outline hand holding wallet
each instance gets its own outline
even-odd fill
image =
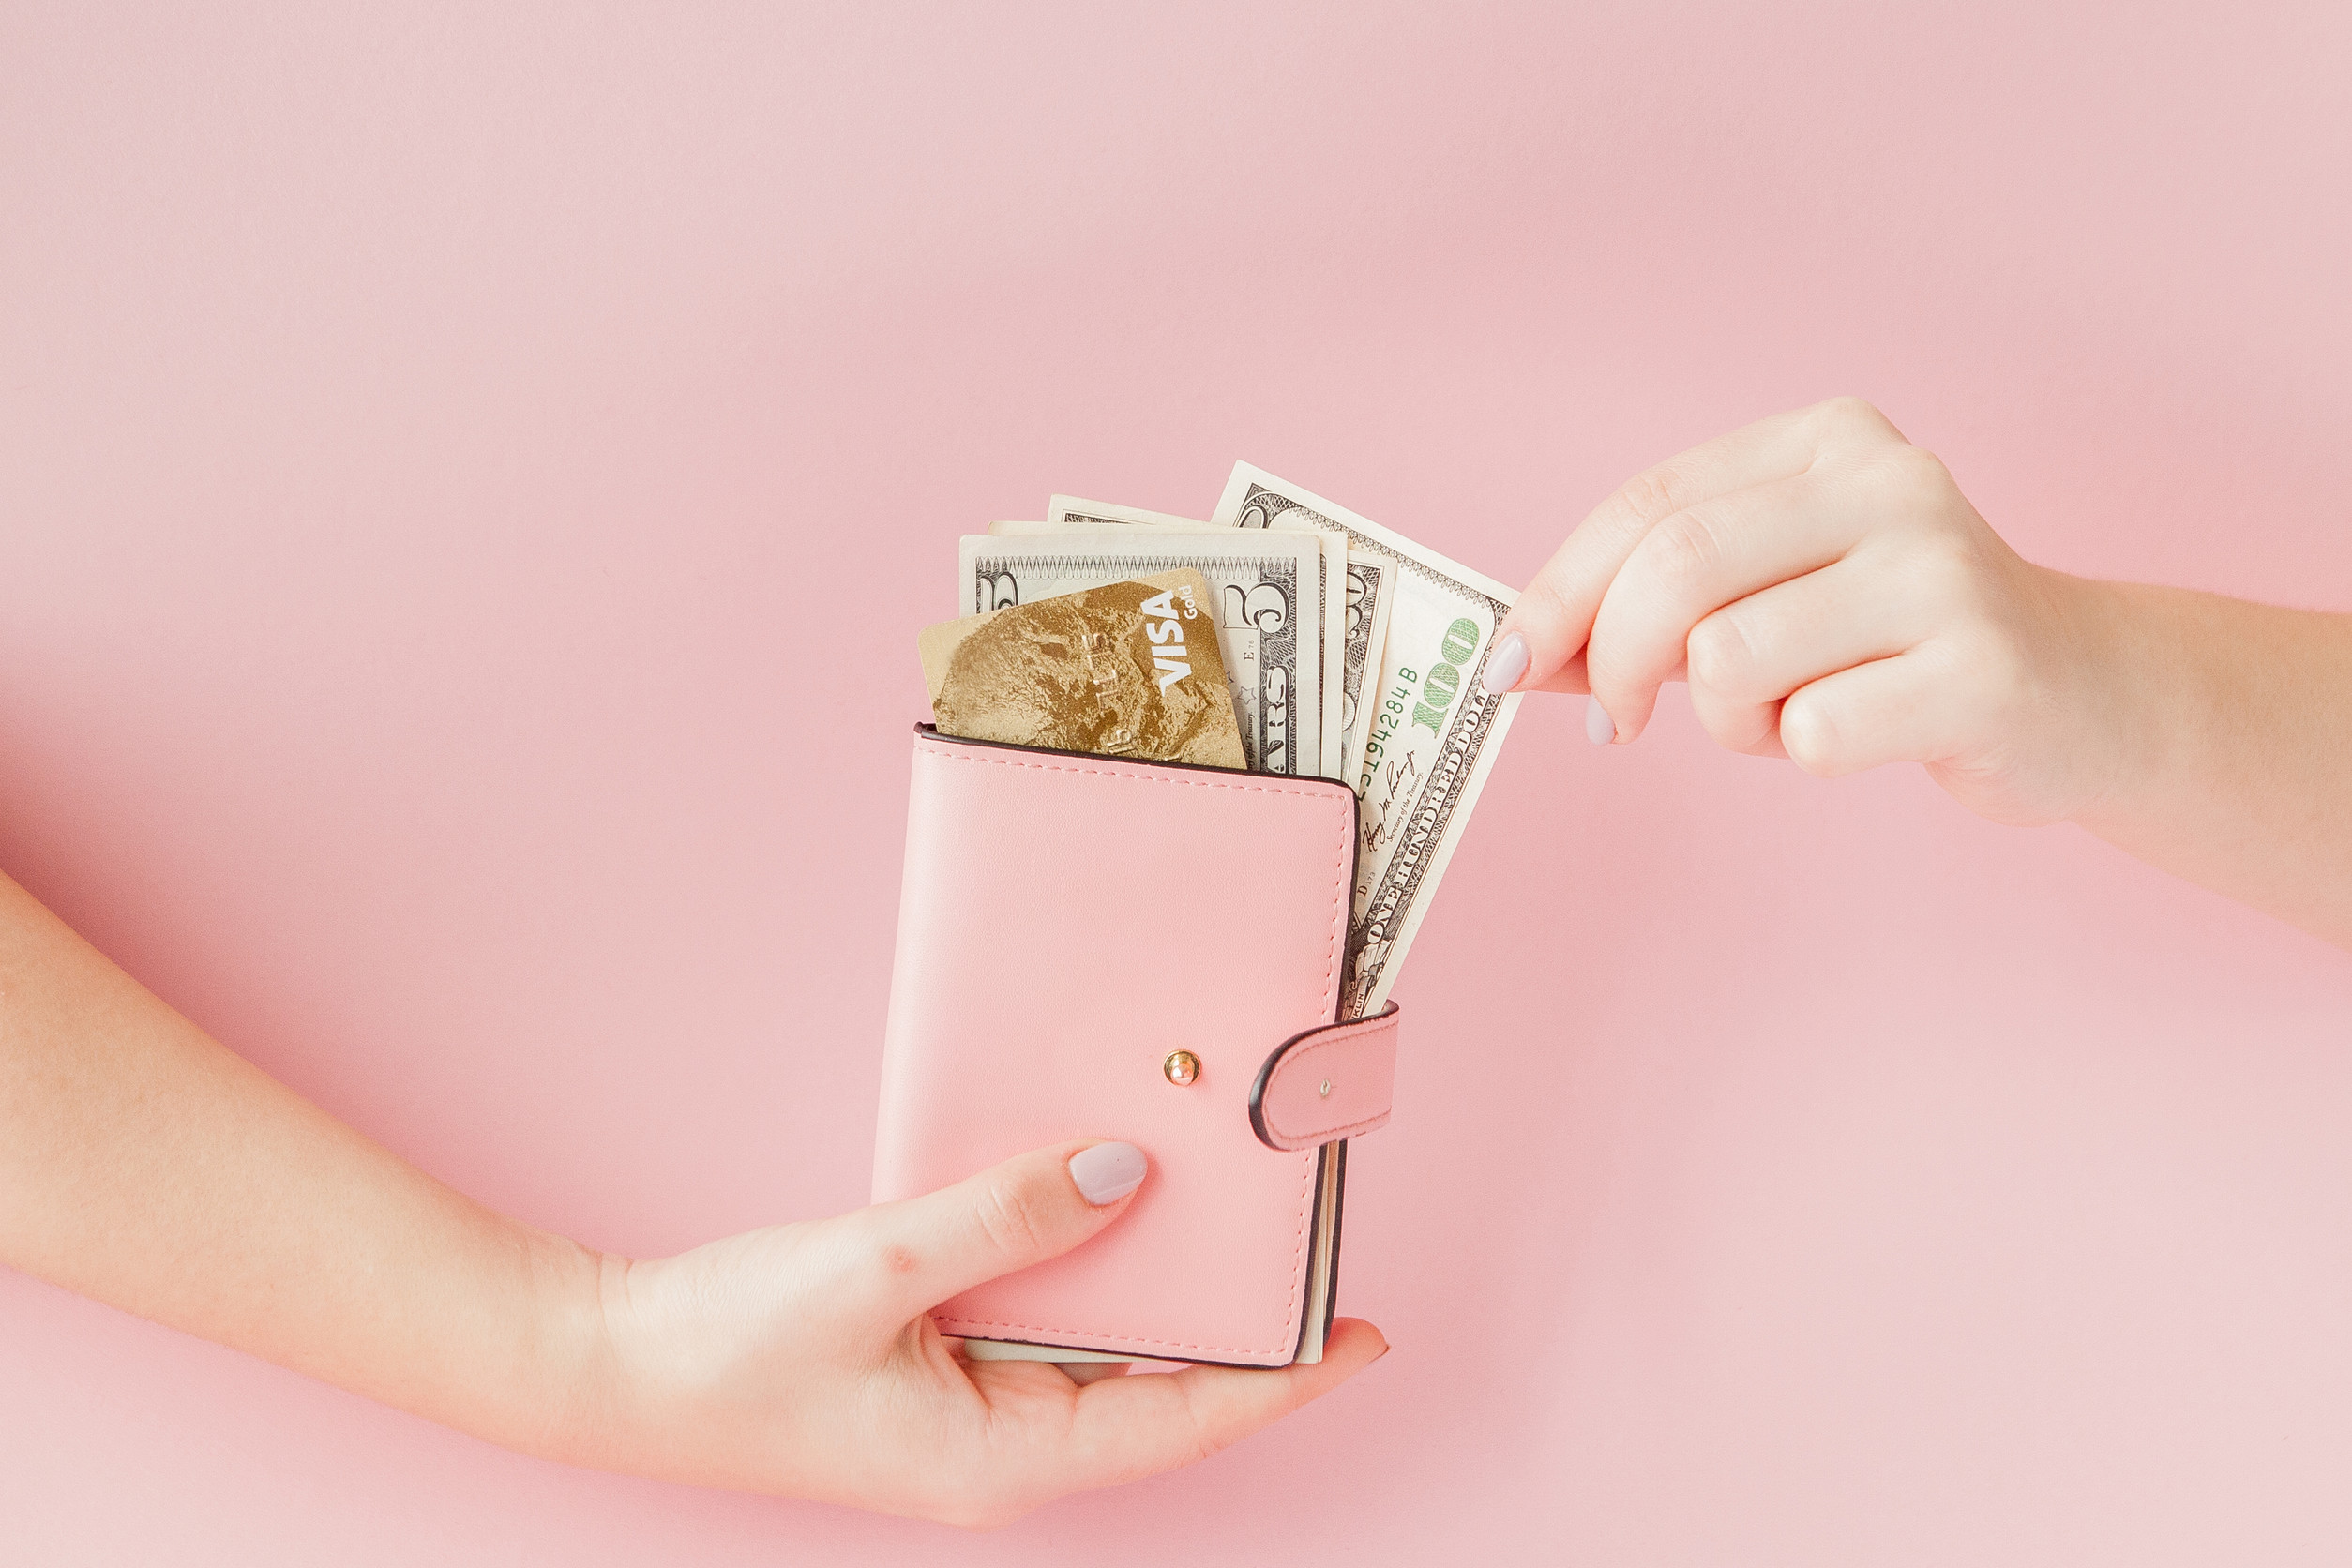
[[[585,1384],[567,1383],[565,1406],[594,1419],[531,1425],[535,1445],[565,1459],[687,1483],[777,1493],[984,1528],[999,1526],[1051,1499],[1188,1464],[1332,1389],[1385,1350],[1371,1325],[1343,1321],[1322,1364],[1249,1372],[1209,1366],[1184,1369],[1183,1397],[1139,1385],[1164,1380],[1067,1378],[1045,1366],[951,1357],[927,1320],[936,1303],[994,1278],[1086,1251],[1123,1229],[1144,1159],[1129,1145],[1058,1140],[904,1201],[747,1232],[671,1258],[630,1262],[626,1289],[608,1290]]]

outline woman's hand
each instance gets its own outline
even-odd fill
[[[788,1494],[975,1527],[998,1526],[1058,1496],[1144,1476],[1198,1461],[1335,1386],[1386,1351],[1379,1332],[1359,1320],[1337,1323],[1321,1364],[1266,1371],[1209,1367],[1078,1382],[1049,1363],[966,1361],[928,1319],[931,1307],[975,1284],[1069,1251],[1117,1220],[1144,1175],[1144,1157],[1128,1144],[1072,1144],[1030,1153],[927,1197],[741,1235],[663,1261],[606,1263],[599,1290],[604,1341],[570,1456],[597,1465],[700,1484]]]
[[[1019,1156],[943,1191],[834,1218],[751,1232],[657,1262],[614,1259],[487,1210],[360,1137],[221,1047],[83,942],[14,882],[0,875],[0,1263],[527,1453],[670,1479],[801,1496],[975,1525],[998,1524],[1055,1497],[1199,1460],[1334,1386],[1386,1350],[1379,1333],[1360,1321],[1336,1324],[1321,1364],[1261,1371],[1212,1368],[1081,1383],[1048,1364],[965,1362],[929,1321],[927,1309],[979,1282],[1068,1252],[1116,1221],[1147,1174],[1142,1154],[1126,1144],[1072,1143]]]
[[[2044,822],[2081,814],[2129,773],[2149,743],[2115,644],[2108,588],[2025,563],[1989,528],[1934,455],[1911,445],[1870,404],[1847,398],[1762,421],[1660,464],[1630,481],[1579,524],[1507,616],[1487,670],[1492,687],[1592,693],[1587,732],[1598,743],[1634,741],[1648,724],[1662,682],[1687,678],[1697,718],[1718,744],[1830,777],[1904,759],[1920,762],[1970,809],[2003,822]]]

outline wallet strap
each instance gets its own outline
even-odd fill
[[[1372,1018],[1322,1026],[1292,1036],[1270,1055],[1258,1075],[1249,1099],[1250,1122],[1259,1140],[1274,1149],[1289,1153],[1367,1133],[1386,1123],[1391,1114],[1399,1023],[1399,1008],[1393,1002]]]

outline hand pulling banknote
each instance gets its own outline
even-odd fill
[[[999,522],[959,542],[957,591],[966,618],[926,630],[921,652],[941,732],[1025,745],[1343,780],[1358,792],[1360,842],[1341,1017],[1360,1017],[1382,1006],[1462,834],[1519,700],[1488,695],[1478,678],[1513,593],[1502,585],[1299,487],[1240,462],[1208,520],[1056,494],[1043,520]],[[1222,678],[1229,703],[1205,701]],[[1181,638],[1184,658],[1165,651]]]

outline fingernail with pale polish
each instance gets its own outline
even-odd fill
[[[1069,1173],[1088,1203],[1099,1207],[1112,1202],[1134,1191],[1143,1181],[1149,1166],[1145,1155],[1138,1147],[1124,1142],[1111,1142],[1093,1145],[1072,1157],[1068,1163]]]
[[[1597,746],[1610,745],[1616,733],[1613,722],[1598,699],[1589,699],[1586,725],[1587,738]]]
[[[1482,682],[1488,695],[1500,695],[1510,691],[1527,672],[1530,660],[1529,649],[1522,636],[1514,630],[1501,639],[1495,646],[1484,670]]]

